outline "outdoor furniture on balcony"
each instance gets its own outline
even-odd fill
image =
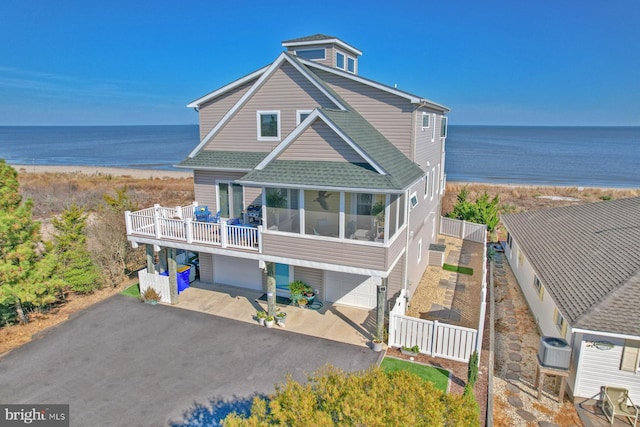
[[[611,387],[607,386],[603,386],[601,389],[601,398],[600,402],[601,408],[606,417],[613,426],[616,415],[626,417],[632,426],[635,427],[638,419],[639,411],[638,407],[631,401],[628,390],[624,388]]]

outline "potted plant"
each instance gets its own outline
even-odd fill
[[[301,297],[297,299],[297,302],[298,306],[303,307],[305,307],[307,305],[308,301],[305,297]]]
[[[273,316],[267,316],[265,319],[265,324],[267,328],[271,328],[274,326],[275,320]]]
[[[161,299],[161,294],[151,287],[148,287],[144,292],[142,295],[142,301],[149,304],[154,305],[158,303]]]
[[[257,318],[260,325],[264,326],[266,317],[267,317],[267,313],[263,310],[258,310],[256,314],[256,318]]]
[[[372,339],[373,351],[377,352],[380,352],[382,349],[382,341],[380,338],[376,337],[374,337],[373,341]]]
[[[412,356],[416,356],[419,354],[420,350],[418,345],[415,345],[411,347],[403,346],[401,348],[401,353],[407,355]]]
[[[295,303],[301,305],[312,304],[315,298],[315,293],[312,287],[302,281],[298,280],[297,281],[291,282],[289,286],[290,294],[290,299]],[[303,298],[307,301],[303,304],[298,301]]]
[[[285,322],[287,317],[287,313],[283,311],[279,311],[275,316],[278,324],[283,327],[285,326]]]

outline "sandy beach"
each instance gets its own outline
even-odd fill
[[[123,176],[141,179],[154,178],[191,178],[193,175],[191,170],[184,169],[184,171],[172,170],[144,169],[127,168],[92,166],[66,165],[23,165],[11,164],[11,166],[19,172],[36,173],[72,173],[88,175],[102,175]]]

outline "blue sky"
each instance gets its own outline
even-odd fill
[[[185,107],[188,102],[273,61],[283,49],[280,41],[318,33],[336,36],[363,51],[359,69],[361,75],[449,106],[451,124],[555,125],[640,125],[640,0],[595,1],[591,0],[482,1],[326,0],[319,2],[216,0],[132,1],[2,0],[0,10],[0,125],[186,124],[197,123],[197,113]]]

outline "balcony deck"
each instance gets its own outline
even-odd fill
[[[191,205],[183,207],[169,208],[157,205],[153,207],[134,212],[125,211],[126,228],[128,236],[148,237],[160,240],[170,240],[174,241],[248,250],[261,252],[262,244],[261,238],[262,227],[249,224],[230,224],[224,220],[217,222],[205,222],[194,220],[194,210],[197,205]]]

